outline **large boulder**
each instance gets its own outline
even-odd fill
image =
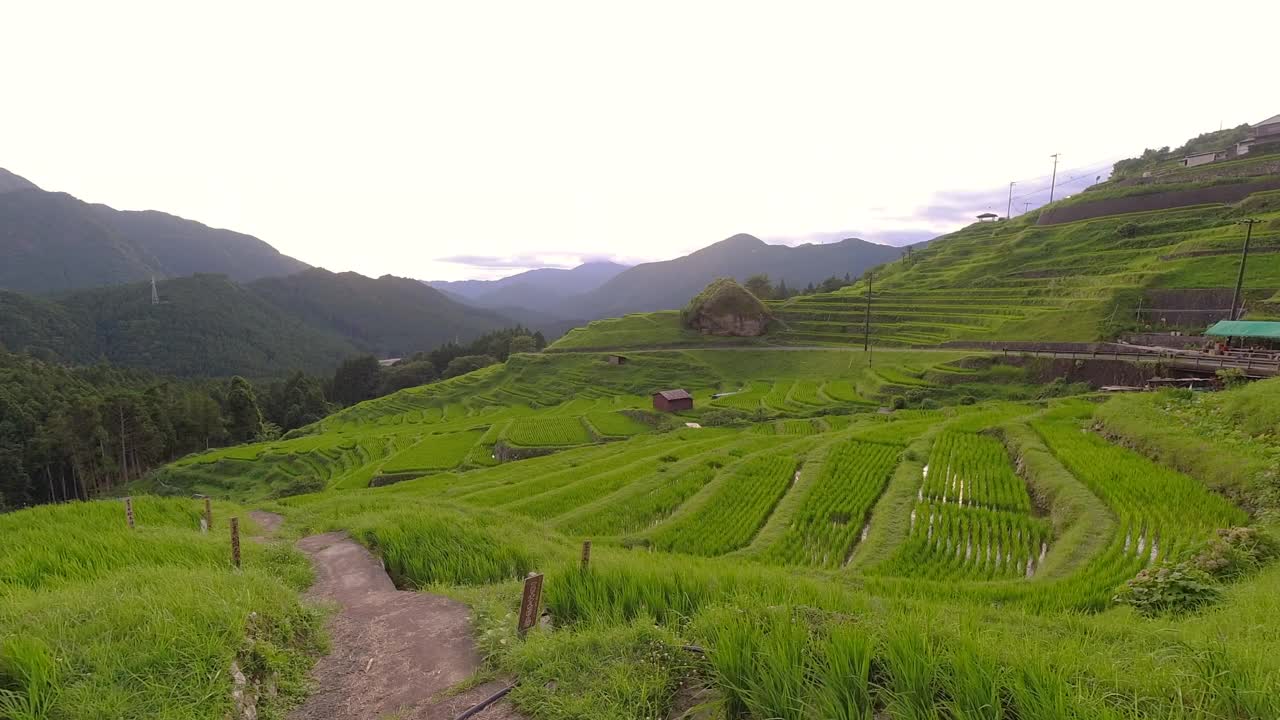
[[[765,334],[773,317],[763,303],[735,280],[728,278],[721,278],[712,282],[687,305],[681,314],[683,326],[710,335],[752,337]]]

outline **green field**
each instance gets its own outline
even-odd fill
[[[707,684],[719,717],[998,718],[1274,718],[1280,707],[1280,635],[1275,632],[1280,570],[1250,548],[1220,545],[1219,530],[1249,525],[1269,531],[1276,520],[1277,380],[1210,397],[1175,392],[1121,398],[1037,398],[1038,388],[961,352],[887,351],[868,357],[853,350],[688,349],[631,353],[629,365],[614,367],[592,352],[521,356],[503,366],[356,405],[282,441],[213,451],[177,462],[147,481],[177,494],[200,488],[261,503],[285,515],[290,535],[345,530],[379,554],[401,584],[445,593],[472,605],[478,643],[491,671],[523,678],[510,700],[532,719],[666,717],[686,682]],[[0,533],[13,544],[0,563],[0,686],[23,698],[49,693],[49,717],[131,717],[121,703],[137,701],[149,717],[222,718],[226,703],[192,708],[183,698],[227,695],[226,666],[259,642],[238,619],[257,611],[270,641],[253,667],[297,678],[318,651],[317,625],[298,603],[307,568],[287,546],[247,545],[247,571],[227,569],[223,523],[201,535],[194,500],[142,497],[138,505],[139,531],[125,530],[117,500],[0,515]],[[517,639],[512,619],[523,575],[545,572],[545,605],[554,623]],[[1125,585],[1140,574],[1172,569],[1196,577],[1195,603],[1133,595]],[[696,398],[695,410],[677,419],[652,413],[647,396],[657,387],[686,387]],[[223,628],[212,643],[171,642],[209,625]],[[55,667],[47,682],[22,674],[33,663]],[[494,456],[504,445],[535,455],[505,462]],[[915,404],[894,412],[877,411],[895,395]],[[582,540],[594,543],[590,569],[579,567]],[[364,487],[379,476],[405,476],[391,487]],[[278,699],[282,708],[302,691],[296,683]],[[217,518],[243,509],[218,502]]]
[[[237,660],[255,680],[275,676],[281,693],[263,700],[260,709],[265,716],[279,716],[304,690],[305,671],[322,644],[319,614],[302,606],[298,593],[311,584],[311,570],[302,555],[286,547],[244,543],[242,571],[231,571],[227,518],[235,514],[246,520],[245,533],[256,532],[238,506],[215,502],[213,531],[205,534],[197,527],[201,506],[197,501],[140,497],[134,500],[136,530],[126,527],[123,503],[117,500],[49,506],[0,516],[5,551],[0,557],[0,718],[219,718],[232,713],[228,672]],[[250,629],[246,618],[257,613]]]
[[[777,419],[783,435],[823,431],[833,426],[831,421],[803,419],[845,413],[864,413],[890,401],[893,396],[914,391],[946,403],[964,395],[1033,397],[1037,391],[1027,381],[964,371],[958,364],[973,355],[961,352],[887,351],[874,354],[874,367],[866,367],[867,356],[857,351],[689,350],[633,352],[626,366],[609,365],[603,354],[573,353],[517,356],[507,363],[439,383],[410,389],[345,409],[282,440],[223,448],[181,459],[133,486],[136,491],[171,495],[201,493],[250,503],[321,490],[366,488],[377,476],[480,468],[495,464],[498,445],[541,452],[626,438],[661,430],[665,426],[697,419],[706,412],[723,408],[747,414],[754,420]],[[650,396],[654,390],[682,386],[694,394],[698,404],[692,416],[678,420],[653,413]]]

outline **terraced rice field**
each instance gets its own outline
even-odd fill
[[[471,451],[485,433],[480,431],[470,431],[427,436],[414,445],[391,458],[383,467],[386,472],[391,473],[447,469],[457,466]]]
[[[593,439],[580,417],[539,417],[537,418],[522,418],[511,421],[505,432],[505,439],[514,444],[528,447],[551,446],[563,446],[585,444]]]
[[[608,437],[627,437],[648,431],[652,427],[633,417],[618,411],[598,411],[589,413],[585,416],[587,422],[594,431],[600,435]]]
[[[477,632],[495,647],[494,666],[528,678],[539,699],[524,707],[531,717],[567,717],[545,690],[552,679],[618,717],[667,716],[671,689],[684,679],[683,645],[705,647],[704,677],[753,720],[810,717],[814,707],[849,709],[849,717],[948,717],[962,697],[981,718],[1178,718],[1188,706],[1203,717],[1271,717],[1280,645],[1266,634],[1279,575],[1264,568],[1257,587],[1224,585],[1203,614],[1149,620],[1116,604],[1117,593],[1133,577],[1198,551],[1221,530],[1250,523],[1249,515],[1200,481],[1108,441],[1090,428],[1095,404],[1081,400],[1005,401],[878,413],[864,398],[939,389],[939,372],[967,377],[977,371],[947,365],[949,354],[884,354],[896,361],[867,368],[849,351],[692,351],[634,356],[634,367],[622,372],[591,355],[565,356],[401,394],[341,413],[300,437],[186,459],[170,472],[214,490],[254,472],[271,494],[298,487],[322,492],[283,499],[275,507],[307,530],[346,529],[384,554],[406,583],[427,586],[447,578],[451,592],[476,604]],[[545,572],[545,603],[555,622],[519,640],[510,626],[519,574]],[[728,419],[726,426],[685,427],[684,420],[651,413],[646,388],[685,385],[697,398],[696,417]],[[545,680],[525,657],[566,657]],[[526,459],[498,461],[504,446],[538,450]],[[364,489],[370,478],[410,475],[390,488]],[[1187,701],[1187,682],[1215,688]],[[589,568],[580,566],[583,540],[594,543]],[[1206,661],[1225,670],[1204,674]],[[554,370],[534,386],[527,379]]]
[[[844,441],[833,447],[822,462],[821,474],[807,495],[797,514],[789,523],[785,534],[763,555],[769,560],[786,564],[838,567],[846,561],[869,522],[871,508],[879,498],[903,451],[903,446],[855,441]]]
[[[746,460],[724,475],[701,507],[661,527],[650,536],[654,546],[663,550],[700,555],[719,555],[747,545],[764,524],[799,472],[799,460],[789,453],[775,453]]]
[[[1000,440],[976,434],[952,431],[943,433],[934,442],[928,464],[924,467],[911,518],[908,538],[895,557],[882,567],[884,573],[935,579],[962,577],[982,579],[1033,577],[1037,564],[1043,561],[1049,549],[1050,527],[1046,522],[1031,516],[1031,501],[1024,481],[1013,473],[1011,461]]]

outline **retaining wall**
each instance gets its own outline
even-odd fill
[[[1148,212],[1200,205],[1236,203],[1254,193],[1271,190],[1280,190],[1280,177],[1273,177],[1263,181],[1231,184],[1153,194],[1104,199],[1043,210],[1037,222],[1039,226],[1074,222],[1099,217],[1129,213]]]

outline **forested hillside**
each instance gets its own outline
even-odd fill
[[[397,357],[431,349],[454,340],[469,340],[481,334],[509,325],[507,319],[493,311],[479,309],[451,300],[438,290],[415,280],[387,275],[375,280],[353,272],[333,273],[321,268],[314,268],[294,275],[257,280],[247,286],[252,292],[277,308],[303,320],[308,326],[339,335],[362,350],[383,357]]]
[[[0,169],[0,254],[6,261],[0,265],[0,288],[30,293],[43,293],[142,281],[154,277],[171,277],[200,273],[221,273],[240,281],[296,272],[307,267],[305,263],[284,255],[257,238],[233,231],[211,228],[197,222],[154,211],[121,211],[99,204],[90,204],[65,193],[45,191],[11,173]]]
[[[30,357],[0,352],[0,510],[18,508],[29,504],[95,497],[163,462],[185,454],[225,443],[255,439],[260,433],[262,420],[253,389],[242,378],[230,383],[177,383],[145,373],[100,366],[72,369],[47,364]]]
[[[186,377],[215,377],[239,374],[251,377],[280,376],[294,369],[327,374],[345,358],[364,353],[385,357],[425,352],[456,341],[464,343],[514,323],[493,312],[467,307],[416,281],[388,276],[376,280],[352,273],[335,274],[318,268],[298,275],[240,285],[221,275],[198,275],[157,282],[160,304],[153,304],[149,282],[69,292],[51,299],[0,291],[0,347],[62,362],[89,363],[105,360],[121,366]]]
[[[344,358],[360,351],[351,341],[325,329],[311,327],[222,275],[199,275],[158,282],[161,304],[153,305],[148,282],[72,292],[50,301],[0,291],[0,344],[12,351],[24,351],[65,362],[90,363],[103,359],[117,365],[179,376],[278,375],[295,368],[319,372],[329,371]]]

